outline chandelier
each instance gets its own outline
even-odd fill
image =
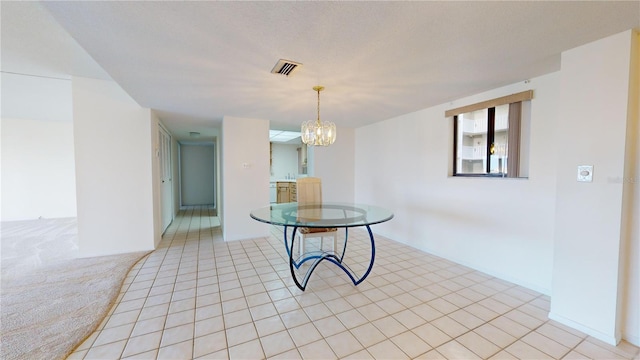
[[[301,130],[301,141],[309,146],[327,146],[333,144],[336,139],[336,125],[332,122],[321,122],[320,117],[320,91],[324,90],[324,86],[314,86],[313,90],[317,92],[318,96],[317,109],[317,118],[315,121],[311,120],[302,123]]]

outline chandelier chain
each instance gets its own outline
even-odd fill
[[[317,123],[318,125],[321,124],[320,117],[320,93],[321,89],[318,88],[317,93]]]

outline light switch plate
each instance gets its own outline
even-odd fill
[[[578,165],[577,176],[577,181],[582,182],[592,182],[593,180],[593,166],[591,165],[580,165],[579,167]]]

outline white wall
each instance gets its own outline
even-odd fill
[[[301,147],[301,145],[292,144],[272,143],[271,156],[272,161],[271,170],[271,178],[275,180],[279,180],[286,179],[288,175],[295,179],[298,174],[298,153],[297,149]]]
[[[222,124],[222,200],[222,212],[221,217],[224,241],[228,241],[269,236],[269,226],[250,218],[250,210],[269,205],[269,146],[269,121],[260,119],[250,119],[224,116]]]
[[[630,88],[629,99],[629,119],[627,125],[627,142],[625,168],[625,176],[623,180],[623,199],[625,206],[626,235],[628,235],[628,243],[623,247],[621,252],[624,259],[624,273],[623,280],[627,282],[623,284],[625,292],[621,315],[623,322],[623,338],[640,347],[640,191],[639,187],[640,183],[640,33],[635,33],[635,47],[632,47],[631,68],[631,78],[635,80]]]
[[[8,221],[34,219],[39,218],[76,217],[75,175],[71,94],[71,80],[65,80],[23,75],[1,73],[1,97],[2,101],[1,128],[1,174],[2,178],[1,193],[1,221]]]
[[[152,250],[159,236],[154,223],[153,168],[153,120],[149,109],[142,108],[125,93],[116,82],[74,77],[72,83],[78,218],[78,230],[80,254],[85,257],[148,250]]]
[[[356,129],[355,198],[357,202],[373,203],[393,209],[396,216],[392,221],[374,226],[375,232],[496,276],[551,295],[552,317],[606,341],[615,341],[615,329],[624,325],[624,338],[637,345],[639,316],[638,253],[628,256],[628,263],[619,262],[619,251],[636,251],[640,247],[638,237],[639,200],[637,195],[638,163],[638,92],[629,92],[629,67],[638,65],[637,58],[630,64],[631,32],[626,32],[568,52],[563,55],[563,68],[557,72],[459,100]],[[534,98],[531,103],[531,135],[528,179],[455,178],[449,176],[452,158],[452,121],[444,117],[445,110],[521,91],[534,89]],[[594,184],[577,184],[576,175],[578,164],[595,164]],[[628,107],[635,110],[636,127],[631,126],[632,134],[626,134],[629,116]],[[622,202],[623,186],[627,195],[635,197],[624,207]],[[635,148],[625,146],[625,139],[635,139]],[[628,228],[628,237],[621,233],[621,228]]]
[[[355,154],[355,130],[350,128],[338,128],[336,142],[328,147],[309,147],[308,149],[310,162],[308,163],[310,175],[322,178],[323,197],[323,201],[354,202]]]
[[[182,144],[180,147],[181,187],[181,193],[182,205],[214,205],[214,200],[215,180],[214,182],[215,148],[213,143],[209,144],[195,145]]]
[[[2,150],[2,200],[2,221],[11,221],[44,218],[76,217],[76,207],[73,132],[73,124],[69,122],[56,122],[25,119],[1,118],[2,134],[1,142]]]
[[[2,104],[2,118],[15,118],[45,121],[64,122],[72,122],[71,80],[9,73],[1,73],[0,75],[2,92],[1,96]]]
[[[553,283],[553,294],[550,317],[610,343],[616,343],[621,339],[620,301],[624,292],[620,276],[621,259],[620,252],[627,240],[623,238],[621,231],[623,227],[623,183],[610,180],[625,177],[625,149],[629,99],[632,31],[622,33],[562,53],[561,99],[559,113],[562,120],[558,125],[558,135],[560,139],[567,139],[570,146],[566,146],[557,155],[558,160]],[[577,183],[576,178],[577,165],[594,165],[593,183]]]
[[[533,79],[528,83],[518,83],[402,116],[365,127],[356,129],[355,172],[355,198],[357,202],[369,203],[389,208],[396,214],[394,220],[372,227],[373,231],[398,241],[544,293],[550,294],[553,253],[553,229],[555,205],[555,167],[554,156],[557,147],[554,133],[559,81],[558,72]],[[445,110],[523,91],[533,88],[535,95],[532,101],[530,159],[529,179],[499,179],[451,177],[453,137],[453,120],[444,116]]]

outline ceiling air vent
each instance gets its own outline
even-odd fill
[[[281,74],[287,76],[291,75],[295,70],[302,66],[302,64],[287,60],[281,59],[276,63],[276,64],[271,71],[271,73],[277,74]]]

